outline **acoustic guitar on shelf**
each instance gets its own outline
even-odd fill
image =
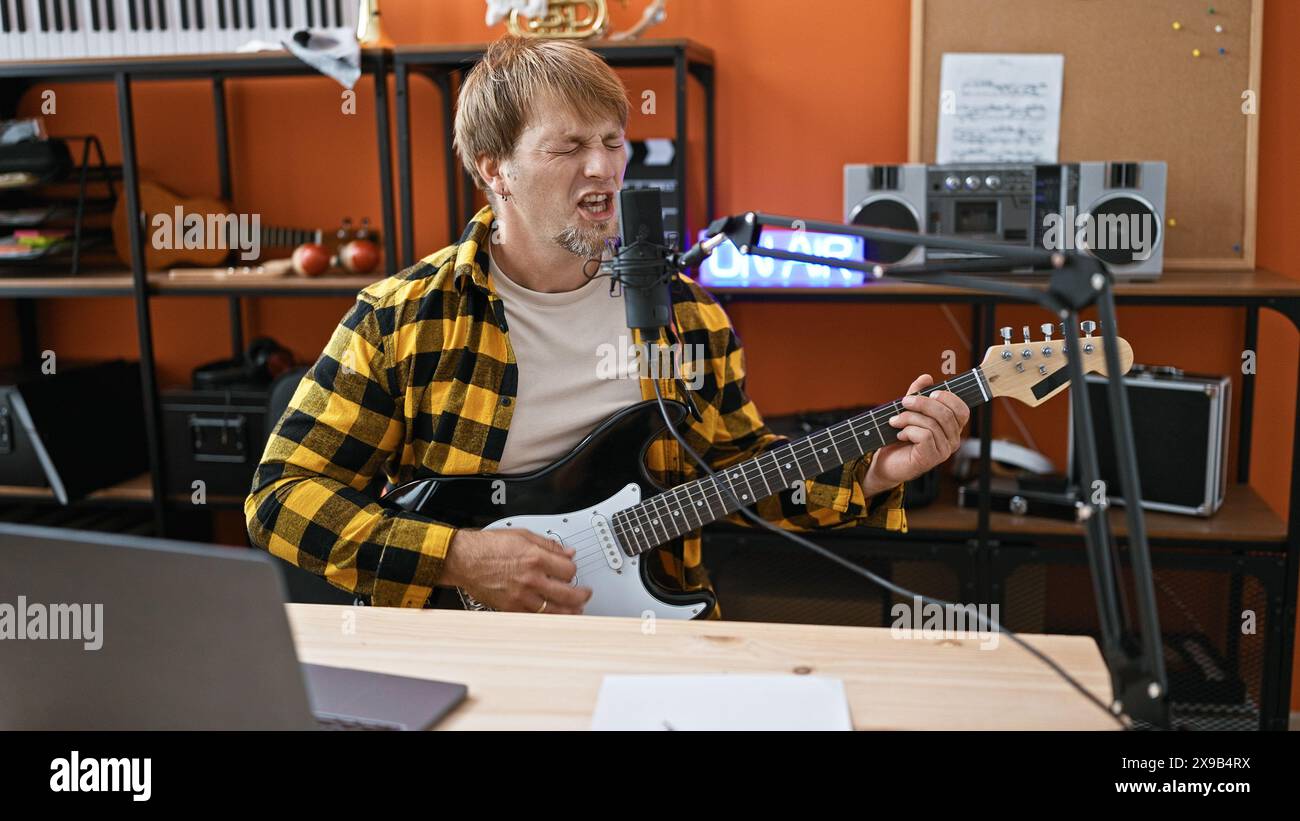
[[[243,259],[240,253],[239,214],[233,213],[228,204],[219,199],[207,197],[184,197],[153,181],[143,180],[139,184],[140,225],[144,236],[145,270],[160,271],[188,265],[212,268],[225,266],[233,258],[233,265],[250,266],[264,260],[276,260],[290,257],[296,248],[305,243],[321,244],[331,257],[351,240],[366,239],[378,244],[380,235],[365,219],[355,228],[347,218],[335,229],[311,229],[258,225],[258,253],[255,259]],[[126,195],[119,194],[112,218],[114,249],[123,264],[130,265],[131,261],[127,216]],[[187,222],[202,225],[198,234],[199,242],[186,242]],[[198,244],[203,247],[187,248],[186,244]],[[189,215],[197,215],[201,220],[191,220]],[[176,225],[178,213],[182,224]]]

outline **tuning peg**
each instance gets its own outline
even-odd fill
[[[1011,340],[1012,328],[1009,326],[1005,326],[1000,328],[999,332],[1004,345],[1011,345]]]
[[[1093,333],[1098,327],[1098,323],[1092,320],[1085,320],[1080,323],[1081,328],[1087,337],[1091,337]]]
[[[1039,327],[1045,337],[1044,342],[1050,342],[1052,337],[1053,327],[1052,323],[1044,323]]]
[[[1022,327],[1022,331],[1025,343],[1028,344],[1031,342],[1031,338],[1030,327],[1026,325]]]

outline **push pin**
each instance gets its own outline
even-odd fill
[[[1175,218],[1171,217],[1167,220],[1168,227],[1176,227],[1177,223]]]
[[[1199,48],[1194,48],[1192,51],[1192,55],[1194,58],[1198,58],[1201,56],[1201,52]]]
[[[1214,29],[1215,33],[1222,33],[1223,31],[1223,26],[1221,25],[1215,25]]]
[[[1181,22],[1175,20],[1172,24],[1172,28],[1177,31],[1177,30],[1181,30],[1182,26]]]

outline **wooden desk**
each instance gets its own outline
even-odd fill
[[[805,673],[843,679],[856,729],[1116,729],[1116,724],[1041,663],[1003,636],[995,649],[980,650],[978,637],[961,640],[902,640],[891,637],[889,629],[738,622],[657,622],[653,635],[644,633],[639,619],[289,604],[287,610],[301,661],[466,683],[470,697],[439,727],[449,729],[588,729],[604,674]],[[1028,639],[1106,703],[1110,701],[1109,677],[1092,638],[1041,634]]]

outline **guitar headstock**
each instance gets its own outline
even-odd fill
[[[980,367],[993,396],[1011,397],[1034,407],[1051,398],[1069,385],[1068,356],[1081,355],[1083,372],[1107,373],[1104,352],[1105,339],[1092,336],[1098,324],[1090,320],[1079,323],[1085,335],[1052,339],[1052,331],[1058,326],[1063,333],[1065,324],[1055,326],[1049,323],[1040,326],[1045,339],[1035,342],[1029,340],[1030,333],[1028,325],[1023,328],[1024,341],[1015,343],[1011,342],[1011,327],[1001,328],[1003,344],[990,347]],[[1118,338],[1118,358],[1123,372],[1127,373],[1133,362],[1132,348],[1126,340]]]

